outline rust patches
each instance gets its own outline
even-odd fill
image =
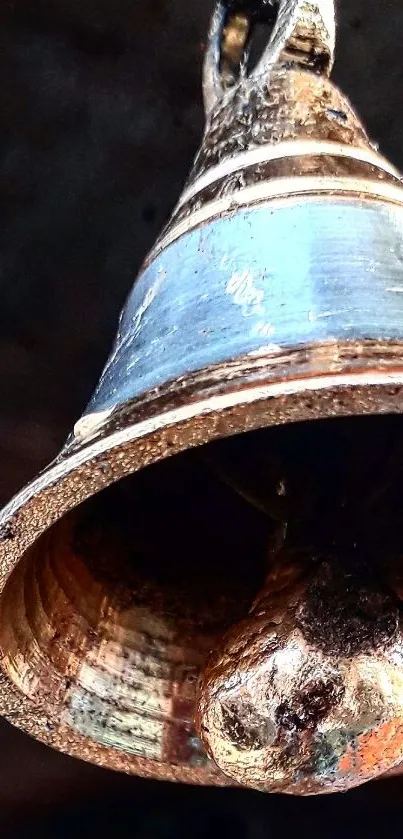
[[[315,730],[334,707],[338,705],[345,693],[345,687],[341,682],[333,681],[326,681],[318,679],[310,682],[277,707],[275,714],[275,721],[278,726],[289,731],[303,732],[309,730]]]

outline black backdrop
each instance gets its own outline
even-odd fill
[[[92,391],[109,348],[119,311],[140,262],[173,205],[197,147],[203,124],[200,89],[203,42],[211,6],[210,0],[3,0],[0,11],[0,503],[4,502],[56,453]],[[197,789],[147,782],[106,772],[51,752],[0,720],[0,836],[15,839],[33,834],[43,837],[131,837],[138,839],[175,839],[222,835],[250,839],[288,836],[371,837],[385,830],[396,836],[403,834],[403,778],[379,782],[342,796],[301,800],[245,792]],[[401,49],[403,6],[401,0],[339,0],[338,57],[334,74],[365,119],[370,132],[393,162],[403,169],[403,59]]]

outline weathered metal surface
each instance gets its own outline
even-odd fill
[[[230,214],[197,227],[160,252],[134,286],[121,321],[113,355],[103,375],[90,409],[95,414],[110,410],[179,377],[191,374],[211,364],[218,365],[255,354],[270,363],[274,382],[278,376],[275,361],[297,346],[335,346],[352,341],[360,342],[399,340],[403,332],[403,205],[346,196],[319,199],[309,194],[304,200],[276,200]],[[88,417],[76,425],[76,434],[87,427]],[[368,280],[371,284],[371,294],[367,295]]]
[[[14,723],[55,748],[107,766],[148,776],[202,783],[240,783],[299,792],[354,785],[396,764],[401,756],[400,739],[393,737],[390,749],[334,779],[329,763],[318,780],[307,779],[312,764],[300,762],[300,752],[315,740],[312,708],[321,704],[342,709],[355,674],[362,674],[356,661],[333,688],[320,672],[314,677],[325,689],[306,692],[298,666],[284,690],[283,730],[303,713],[310,722],[281,778],[266,772],[264,742],[257,761],[244,766],[239,755],[228,763],[212,738],[206,742],[220,769],[209,759],[196,731],[196,682],[211,648],[220,644],[221,632],[245,614],[266,574],[259,574],[238,592],[236,582],[244,583],[240,563],[233,580],[217,582],[217,570],[205,592],[196,573],[187,589],[164,579],[151,582],[155,570],[178,568],[176,551],[167,552],[166,520],[146,518],[148,535],[154,531],[159,551],[147,553],[137,503],[122,504],[125,519],[115,521],[101,494],[94,523],[92,504],[76,507],[120,479],[168,457],[235,434],[306,419],[401,412],[403,323],[401,306],[403,193],[398,175],[370,143],[350,105],[327,79],[332,60],[331,3],[284,3],[260,71],[228,80],[217,76],[207,98],[208,121],[203,144],[179,205],[145,264],[121,318],[116,345],[91,404],[58,459],[4,509],[0,521],[1,648],[0,711]],[[222,660],[224,688],[242,673],[242,661],[230,654],[242,631],[238,628]],[[216,662],[209,663],[202,700],[202,723],[214,709]],[[198,555],[201,571],[210,553],[216,569],[225,546],[212,538],[214,547],[201,539],[205,552]],[[397,636],[383,635],[374,679],[389,673],[383,649]],[[248,671],[257,701],[266,684],[266,673]],[[177,505],[176,543],[183,552],[184,506]],[[253,613],[245,641],[245,663],[254,653]],[[301,662],[324,664],[324,659],[308,650],[300,641]],[[400,689],[397,683],[389,709],[398,729]],[[267,625],[272,609],[269,594],[259,601]],[[287,651],[292,627],[283,621],[282,646]],[[289,705],[296,683],[305,702]],[[284,611],[295,601],[293,586],[281,606]],[[191,481],[180,498],[182,505],[192,499]],[[301,609],[308,596],[307,587],[298,589]],[[244,29],[238,27],[234,62]],[[164,498],[153,499],[160,516]],[[272,665],[264,652],[263,671]],[[170,500],[175,483],[165,487]],[[368,728],[379,736],[373,718]],[[379,704],[387,707],[385,690]]]
[[[263,790],[305,794],[343,791],[381,774],[401,760],[403,733],[403,638],[401,612],[400,556],[393,574],[374,567],[373,557],[346,548],[340,553],[323,558],[280,555],[248,617],[232,631],[211,658],[202,682],[199,726],[210,753],[223,771],[242,784]]]

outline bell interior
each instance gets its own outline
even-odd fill
[[[27,551],[7,581],[1,600],[0,638],[2,666],[19,690],[46,709],[50,720],[65,724],[99,743],[137,755],[178,764],[200,764],[207,759],[193,728],[197,680],[206,657],[227,627],[245,617],[265,578],[278,546],[307,555],[356,550],[377,558],[402,551],[403,425],[398,415],[299,422],[244,434],[205,445],[154,464],[100,492],[58,521]]]

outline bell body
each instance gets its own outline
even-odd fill
[[[197,598],[189,609],[176,588],[138,583],[132,549],[113,518],[104,512],[84,526],[81,517],[85,501],[123,478],[164,459],[224,437],[299,420],[367,414],[400,413],[403,376],[403,191],[399,176],[370,143],[353,109],[326,76],[302,60],[289,60],[299,37],[293,14],[307,4],[281,3],[292,24],[286,39],[280,25],[273,36],[273,49],[282,36],[282,48],[261,74],[242,77],[212,102],[201,148],[177,208],[140,272],[121,316],[115,345],[93,398],[58,459],[10,503],[0,518],[0,713],[17,726],[58,749],[102,765],[147,776],[201,783],[233,783],[210,759],[196,731],[196,683],[207,656],[222,631],[248,609],[254,592],[225,598],[217,582],[215,605]],[[210,50],[214,54],[216,29],[224,14],[221,6],[213,22]],[[140,523],[136,533],[142,557],[143,532]],[[351,786],[380,771],[372,767]],[[400,753],[382,767],[398,763]]]
[[[403,263],[403,209],[400,180],[394,168],[375,152],[350,105],[327,79],[306,70],[280,68],[257,84],[246,78],[210,115],[203,144],[183,195],[169,223],[143,267],[122,313],[115,347],[85,416],[75,427],[78,440],[90,439],[124,406],[129,411],[147,392],[152,400],[172,391],[176,380],[182,389],[195,377],[238,389],[245,375],[272,381],[275,394],[291,387],[313,386],[313,378],[335,374],[335,384],[341,383],[343,376],[365,374],[399,373],[399,343],[403,334],[403,302],[400,285]]]

